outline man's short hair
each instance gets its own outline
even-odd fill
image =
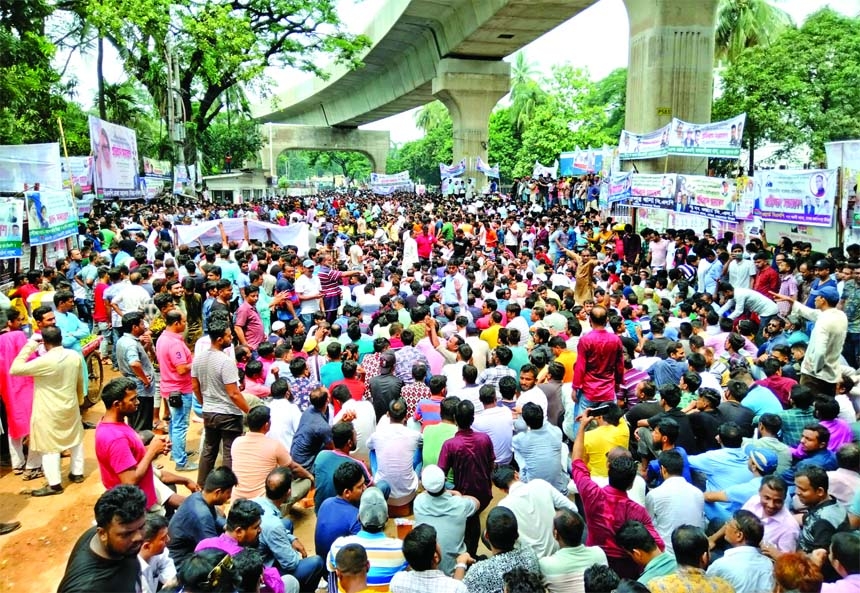
[[[406,560],[414,571],[425,571],[431,569],[434,556],[436,551],[437,539],[437,534],[435,528],[428,524],[422,524],[417,526],[404,538],[402,548],[403,554]]]
[[[261,519],[263,512],[262,507],[254,501],[240,498],[233,502],[228,513],[225,529],[228,531],[233,531],[240,528],[247,529],[251,527]]]
[[[606,565],[598,564],[593,564],[584,571],[583,580],[584,578],[584,590],[590,593],[612,593],[619,585],[621,581],[619,576],[613,569]]]
[[[368,566],[368,558],[364,547],[359,544],[352,543],[346,545],[339,550],[335,557],[335,568],[342,573],[350,575],[357,575],[366,573]]]
[[[744,535],[745,544],[757,548],[763,539],[764,533],[764,527],[761,519],[751,512],[746,510],[737,510],[731,518],[737,523],[739,531]]]
[[[357,463],[345,461],[336,469],[333,475],[333,480],[335,491],[339,497],[344,491],[353,489],[359,482],[365,478],[364,473]]]
[[[213,492],[217,490],[227,491],[238,484],[238,480],[232,469],[226,466],[220,466],[209,473],[204,483],[204,492]]]
[[[678,565],[700,568],[702,557],[709,549],[709,541],[704,531],[699,527],[691,525],[683,525],[675,529],[672,534],[671,541]]]
[[[128,391],[132,390],[136,390],[136,384],[134,380],[126,377],[118,377],[113,379],[102,388],[101,398],[106,410],[110,409],[115,402],[121,401],[125,398]]]
[[[556,512],[553,522],[553,526],[561,540],[568,546],[577,546],[582,542],[582,538],[584,531],[584,521],[581,515],[569,509],[562,508]]]
[[[848,574],[852,575],[860,573],[860,532],[855,531],[849,532],[841,532],[834,534],[831,543],[831,548],[833,556],[845,569]]]
[[[619,546],[630,553],[637,549],[649,553],[657,549],[656,542],[651,534],[641,522],[633,520],[628,520],[624,522],[616,535],[616,541]]]
[[[256,406],[250,409],[246,416],[246,420],[248,427],[251,432],[259,432],[270,420],[270,412],[267,406],[261,405],[263,406]]]
[[[609,485],[621,491],[625,492],[631,488],[636,477],[638,464],[631,457],[621,456],[611,460],[608,465],[608,473]]]
[[[96,523],[99,528],[106,529],[115,519],[121,524],[127,524],[138,520],[146,514],[146,496],[139,487],[131,485],[118,485],[102,494],[96,503],[94,509]]]
[[[486,525],[486,531],[487,537],[493,547],[497,548],[502,552],[507,552],[513,550],[518,538],[518,525],[516,517],[513,512],[504,507],[497,506],[493,508],[487,516]]]

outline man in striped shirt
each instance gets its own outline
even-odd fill
[[[337,538],[333,543],[327,558],[327,567],[329,571],[328,587],[329,593],[338,593],[338,586],[336,570],[338,568],[336,560],[339,550],[350,544],[358,544],[364,547],[370,565],[367,575],[368,591],[388,591],[391,580],[395,574],[406,569],[408,565],[403,555],[402,548],[403,543],[400,539],[386,537],[384,531],[388,518],[388,506],[382,493],[377,487],[366,488],[360,500],[358,518],[362,528],[357,534]]]
[[[343,278],[359,274],[362,270],[340,271],[333,267],[333,259],[331,253],[324,253],[320,258],[320,266],[318,274],[326,317],[327,322],[332,323],[336,320],[338,311],[340,307],[342,295],[341,287]]]

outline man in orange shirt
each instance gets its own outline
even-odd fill
[[[567,349],[564,339],[560,336],[554,336],[549,340],[548,344],[555,358],[555,361],[563,365],[565,369],[565,374],[563,379],[563,383],[568,383],[573,380],[574,372],[574,367],[577,355],[572,351]]]
[[[284,466],[288,467],[295,477],[292,483],[292,495],[287,507],[305,497],[310,490],[314,481],[314,476],[293,460],[283,443],[276,439],[265,437],[270,427],[270,412],[267,406],[256,406],[247,413],[249,432],[234,441],[231,450],[232,460],[232,468],[238,479],[238,484],[233,488],[232,501],[241,498],[254,499],[264,494],[266,477],[275,467]]]

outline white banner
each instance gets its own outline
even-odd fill
[[[680,206],[680,202],[676,202],[677,174],[632,174],[632,183],[630,205],[638,207],[654,208],[668,210],[674,210]]]
[[[557,158],[552,166],[545,166],[535,160],[535,164],[532,177],[535,178],[544,175],[556,180],[559,166],[559,161]]]
[[[41,188],[59,190],[63,188],[63,180],[59,144],[54,142],[44,144],[16,145],[0,146],[0,192],[19,193],[25,191],[25,184],[31,190],[37,182]]]
[[[716,220],[736,223],[735,212],[738,206],[739,195],[734,181],[704,176],[686,175],[678,178],[678,191],[681,202],[686,201],[686,207],[682,211]]]
[[[222,238],[219,225],[223,225],[228,240],[243,241],[245,237],[244,230],[246,219],[229,218],[221,220],[205,221],[196,225],[176,225],[175,227],[179,243],[189,245],[197,242],[199,238],[204,244],[221,243]],[[304,223],[282,226],[261,221],[247,220],[248,232],[248,238],[263,241],[273,240],[281,246],[290,245],[295,245],[300,255],[306,254],[309,249],[308,225]]]
[[[67,190],[58,191],[52,190],[41,190],[26,193],[29,240],[30,245],[40,245],[54,242],[77,234],[78,215],[72,194]]]
[[[409,171],[404,171],[396,174],[385,174],[371,173],[370,178],[370,185],[387,186],[402,185],[410,182],[410,175]]]
[[[0,259],[17,258],[22,256],[22,237],[24,200],[17,198],[2,198],[0,201]]]
[[[727,120],[703,124],[695,124],[686,122],[673,117],[669,138],[667,154],[702,156],[720,158],[740,158],[741,140],[746,117],[745,113]]]
[[[92,151],[95,156],[94,173],[94,181],[97,196],[103,199],[108,198],[131,199],[143,197],[139,174],[139,162],[137,149],[136,132],[132,129],[110,123],[93,116],[89,116],[89,127]]]
[[[70,183],[79,188],[82,194],[92,193],[93,189],[92,180],[92,167],[93,161],[92,157],[70,157],[67,159],[61,159],[62,172],[63,178],[63,187],[71,190],[75,193],[75,187],[71,187]],[[67,171],[67,161],[72,172]]]
[[[631,196],[633,172],[623,172],[614,174],[610,176],[608,182],[607,203],[610,204],[629,199]]]
[[[494,168],[486,164],[485,164],[479,155],[476,159],[476,170],[480,172],[485,174],[489,178],[499,178],[499,167],[498,163]]]
[[[755,214],[767,221],[829,227],[833,225],[834,208],[837,191],[837,169],[827,169],[825,170],[779,170],[765,171],[757,175],[754,180]]]
[[[464,157],[460,162],[450,165],[446,165],[442,163],[439,164],[440,176],[442,179],[458,177],[464,174],[466,169],[466,160]]]
[[[669,124],[655,131],[641,134],[623,130],[619,142],[619,156],[621,160],[631,160],[655,158],[665,156],[669,141]]]

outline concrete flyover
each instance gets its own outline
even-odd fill
[[[329,151],[344,150],[360,152],[368,157],[374,172],[384,173],[390,145],[390,135],[388,131],[374,131],[331,127],[275,124],[270,123],[262,126],[263,145],[260,152],[263,170],[268,170],[273,177],[277,176],[276,166],[278,157],[284,150],[318,150]]]
[[[596,0],[389,0],[365,33],[372,41],[372,46],[363,57],[364,67],[353,71],[341,66],[330,68],[328,80],[314,79],[298,85],[262,104],[254,112],[255,119],[264,122],[352,128],[400,113],[440,98],[452,112],[455,125],[454,159],[480,156],[486,161],[487,124],[490,111],[509,88],[509,65],[501,60],[593,4]]]
[[[509,65],[501,60],[590,6],[598,0],[388,0],[365,33],[373,42],[363,57],[364,67],[351,71],[342,66],[331,67],[326,80],[314,79],[298,85],[258,106],[253,115],[260,122],[326,127],[354,128],[440,99],[450,110],[454,126],[454,159],[479,156],[486,161],[489,113],[510,86]],[[717,0],[624,0],[628,13],[631,38],[628,83],[627,129],[639,132],[658,128],[674,115],[689,121],[710,121],[714,34]],[[471,168],[467,175],[482,178]],[[606,26],[624,26],[628,23],[610,23]]]

